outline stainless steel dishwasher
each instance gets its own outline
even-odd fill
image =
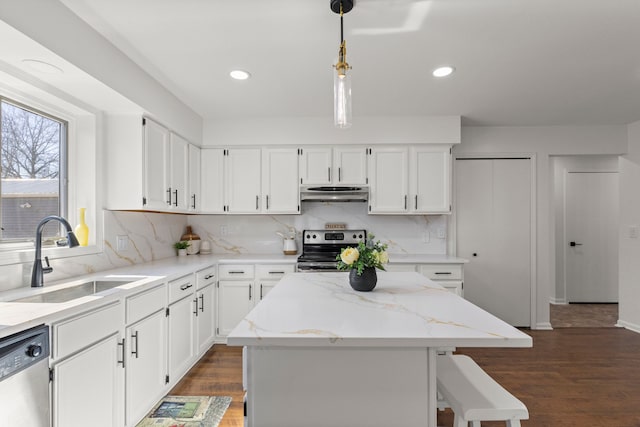
[[[50,427],[50,406],[49,365],[48,361],[49,351],[49,327],[42,325],[0,339],[0,426],[13,426]]]

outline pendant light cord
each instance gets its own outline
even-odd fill
[[[340,29],[341,35],[340,33],[341,39],[341,43],[344,42],[343,27],[343,11],[342,0],[340,3]]]

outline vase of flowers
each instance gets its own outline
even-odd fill
[[[350,270],[349,275],[349,282],[353,289],[357,291],[370,291],[374,289],[377,283],[377,278],[376,269],[385,270],[384,266],[388,261],[388,255],[386,251],[388,245],[373,240],[375,236],[369,233],[365,241],[359,243],[357,247],[351,247],[343,248],[337,257],[339,270]]]

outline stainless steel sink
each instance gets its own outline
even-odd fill
[[[44,293],[28,297],[13,300],[13,302],[44,303],[60,303],[105,291],[124,284],[130,283],[133,281],[111,280],[97,280],[87,282],[74,286],[54,291]]]

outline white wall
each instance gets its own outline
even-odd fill
[[[317,144],[414,144],[425,143],[458,144],[460,140],[460,116],[404,117],[355,117],[353,127],[348,129],[337,129],[330,120],[324,117],[268,118],[250,118],[242,120],[204,121],[203,144],[207,146],[246,145],[268,145],[279,144],[294,145]]]
[[[640,226],[640,121],[628,125],[628,154],[620,158],[619,168],[620,172],[620,196],[619,267],[619,324],[640,333],[640,239],[629,237],[629,226]]]
[[[564,269],[564,258],[566,246],[566,242],[563,238],[564,234],[564,211],[565,189],[564,180],[565,174],[569,171],[580,172],[594,171],[618,171],[619,156],[602,156],[594,155],[592,156],[551,156],[550,160],[553,172],[552,186],[553,184],[553,208],[554,212],[553,219],[554,223],[555,249],[555,292],[551,296],[551,302],[556,303],[566,303],[566,289]],[[610,221],[617,221],[617,216]]]
[[[536,328],[550,328],[549,315],[549,302],[555,288],[555,254],[553,218],[553,172],[550,162],[550,155],[577,155],[581,154],[608,155],[616,155],[625,153],[627,149],[627,132],[625,126],[557,126],[553,127],[462,127],[462,143],[454,147],[454,155],[462,153],[521,154],[535,154],[537,169],[537,267]]]

